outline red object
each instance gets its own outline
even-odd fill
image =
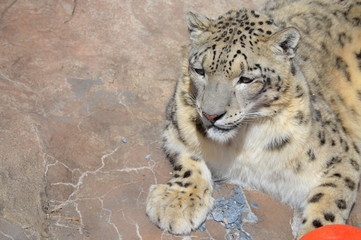
[[[316,229],[303,236],[300,240],[361,240],[361,229],[347,225],[336,224],[334,225],[327,225]]]

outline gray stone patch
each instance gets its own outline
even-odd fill
[[[5,218],[1,216],[0,217],[0,239],[3,240],[13,239],[20,240],[31,240],[40,239],[34,231],[34,230],[30,228],[26,230],[24,230],[22,226],[16,222],[14,222]]]
[[[100,79],[93,80],[91,79],[70,78],[69,79],[68,77],[67,81],[71,86],[71,88],[77,98],[83,98],[88,91],[95,85],[102,85],[102,83]]]
[[[104,90],[99,90],[91,94],[87,100],[87,102],[84,106],[86,111],[89,112],[93,112],[106,109],[113,109],[120,105],[119,104],[117,100],[116,95],[115,93]]]
[[[130,106],[134,104],[135,104],[136,100],[136,95],[133,93],[129,91],[125,90],[121,90],[121,91],[118,96],[119,96],[119,100],[121,104],[126,106]]]
[[[229,198],[222,197],[215,200],[214,208],[209,215],[207,219],[212,219],[223,224],[227,232],[226,239],[239,240],[252,240],[252,237],[248,233],[243,230],[242,221],[254,223],[258,221],[258,218],[250,209],[243,191],[239,186],[236,186],[232,189],[233,193]],[[201,226],[200,230],[205,229],[204,226]]]

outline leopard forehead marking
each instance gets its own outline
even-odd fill
[[[236,11],[230,11],[223,15],[222,15],[216,20],[213,23],[212,39],[215,43],[220,42],[228,43],[236,41],[240,41],[242,45],[252,42],[251,46],[255,42],[272,34],[275,29],[275,25],[273,24],[273,20],[269,19],[263,15],[260,14],[255,11],[251,11],[244,9]]]
[[[259,44],[269,38],[277,29],[272,20],[261,14],[255,11],[251,11],[244,9],[239,10],[232,10],[212,21],[210,35],[206,44],[205,49],[199,48],[193,59],[198,61],[204,57],[206,58],[202,61],[210,74],[214,74],[219,71],[223,72],[226,76],[231,77],[236,58],[242,57],[241,62],[247,62],[248,58],[248,55],[257,53],[260,49]],[[236,69],[245,67],[246,63],[239,63],[235,65]]]

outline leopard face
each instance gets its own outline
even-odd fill
[[[277,114],[287,104],[290,86],[289,76],[294,73],[292,61],[299,38],[299,32],[293,28],[289,28],[279,31],[272,21],[254,11],[240,10],[229,12],[215,20],[193,14],[188,14],[188,25],[191,36],[191,43],[187,71],[189,78],[189,93],[195,101],[195,106],[207,136],[212,139],[219,142],[226,142],[235,137],[240,126],[245,125],[249,121],[254,122]]]

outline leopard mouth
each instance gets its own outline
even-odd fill
[[[225,132],[233,130],[238,127],[238,125],[234,126],[226,127],[221,127],[214,125],[212,125],[213,128],[219,130],[217,131]]]
[[[208,138],[217,142],[221,143],[225,143],[234,138],[236,135],[238,131],[237,132],[237,127],[229,128],[227,128],[227,129],[215,126],[213,126],[206,130],[206,134]]]
[[[220,132],[225,132],[230,131],[235,129],[240,125],[238,124],[230,124],[227,126],[217,124],[217,122],[212,124],[204,121],[202,121],[202,124],[206,130],[210,130],[211,129],[216,130]]]

